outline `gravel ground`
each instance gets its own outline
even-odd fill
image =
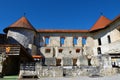
[[[41,78],[37,80],[120,80],[120,74],[118,74],[113,76],[99,77],[87,77],[83,76],[75,77],[62,77],[50,78],[51,77],[47,78]]]

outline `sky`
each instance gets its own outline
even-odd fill
[[[100,16],[103,15],[110,19],[111,20],[118,16],[120,13],[120,0],[0,0],[0,33],[3,33],[3,29],[7,27],[23,16],[24,16],[24,12],[26,17],[36,29],[59,29],[76,30],[87,30],[91,28],[95,23]]]

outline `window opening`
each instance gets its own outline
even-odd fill
[[[101,40],[102,39],[98,38],[98,45],[101,45]]]
[[[77,59],[73,59],[73,66],[77,66],[77,65],[76,62],[77,64]]]
[[[82,40],[82,44],[85,45],[86,43],[86,37],[83,37]]]
[[[51,50],[49,49],[45,49],[45,53],[50,53]]]
[[[45,37],[45,44],[48,45],[49,43],[49,37]]]
[[[111,43],[110,35],[107,36],[108,40],[108,43]]]
[[[60,45],[62,46],[64,43],[65,37],[61,37],[60,40]]]
[[[91,66],[91,59],[88,59],[88,65]]]
[[[56,66],[61,66],[61,59],[56,59]]]
[[[59,49],[59,53],[62,53],[63,49]]]
[[[80,51],[80,49],[76,49],[76,53],[79,53]]]
[[[78,39],[79,38],[75,37],[73,39],[73,45],[77,45],[77,41]]]
[[[97,48],[98,54],[101,54],[101,48],[99,47]]]
[[[70,55],[72,52],[73,51],[69,51]]]

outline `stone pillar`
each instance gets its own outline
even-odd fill
[[[54,47],[55,51],[55,56],[57,59],[58,55],[58,47]]]
[[[78,57],[77,59],[77,64],[76,62],[77,66],[80,66],[80,61]]]
[[[63,60],[63,66],[73,66],[73,62],[72,58],[64,57]]]
[[[63,66],[63,57],[61,60],[61,64],[60,62],[61,66]]]
[[[50,42],[49,46],[60,46],[60,37],[54,36],[50,36],[49,39],[50,37]]]
[[[77,46],[82,46],[82,37],[78,37],[77,44]]]
[[[62,46],[67,47],[73,47],[73,37],[65,37],[64,45]]]

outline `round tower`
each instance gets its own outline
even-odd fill
[[[35,29],[27,19],[27,18],[23,16],[24,17],[22,17],[14,23],[8,27],[4,29],[4,32],[7,33],[8,43],[11,44],[20,44],[26,48],[26,50],[27,48],[30,54],[32,51],[32,45],[34,45],[34,41],[36,34],[36,30]]]

